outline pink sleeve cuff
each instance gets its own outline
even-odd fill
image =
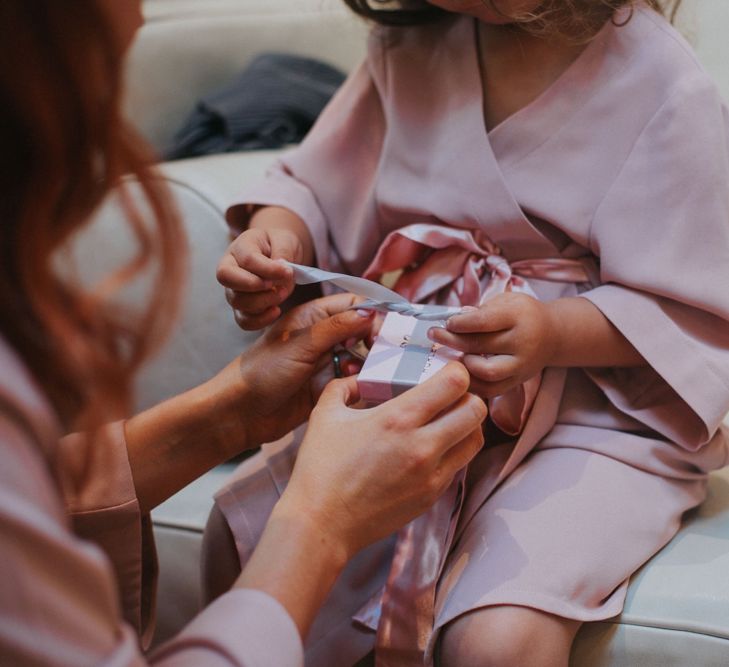
[[[127,453],[123,422],[116,422],[103,428],[94,442],[87,441],[83,434],[72,434],[62,439],[59,444],[60,469],[66,474],[61,480],[66,508],[78,536],[93,542],[103,549],[113,566],[118,584],[124,616],[141,637],[143,646],[147,646],[153,634],[157,572],[157,561],[150,516],[141,514]]]
[[[241,203],[231,206],[226,213],[226,219],[232,232],[237,235],[247,229],[253,212],[260,206],[278,206],[288,209],[304,221],[312,237],[316,258],[316,265],[326,270],[341,271],[338,261],[333,261],[326,220],[313,192],[290,173],[283,161],[277,161],[268,171],[264,180],[245,189],[240,196]]]
[[[303,645],[295,624],[283,606],[273,598],[261,591],[246,589],[234,589],[220,597],[204,610],[177,636],[157,649],[151,656],[150,662],[159,667],[199,666],[258,667],[301,667],[304,663]]]
[[[649,367],[608,369],[585,369],[618,408],[687,449],[696,450],[709,441],[720,425],[728,410],[727,399],[729,388],[718,371],[704,352],[704,346],[689,335],[668,313],[669,306],[658,297],[616,285],[607,284],[580,295],[595,304],[647,361]]]

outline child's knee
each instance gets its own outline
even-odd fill
[[[214,505],[209,515],[203,536],[201,556],[201,576],[203,600],[206,604],[229,590],[241,572],[241,567],[234,539],[224,515],[218,507]]]
[[[441,667],[522,667],[526,665],[533,667],[567,667],[570,648],[580,623],[521,607],[504,606],[486,608],[469,613],[450,623],[444,630],[440,640],[439,653]]]

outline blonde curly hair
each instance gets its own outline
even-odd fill
[[[607,20],[613,20],[617,11],[627,6],[631,7],[640,0],[544,0],[535,11],[508,17],[518,26],[529,33],[551,38],[559,38],[575,42],[589,41]],[[381,24],[406,26],[436,21],[450,13],[421,0],[343,0],[357,14]],[[680,6],[682,0],[645,0],[649,6],[673,21]],[[499,0],[481,0],[494,11],[499,12]]]

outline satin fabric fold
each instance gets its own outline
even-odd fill
[[[388,273],[401,272],[394,285],[394,291],[409,301],[417,303],[443,304],[451,307],[478,306],[498,294],[509,292],[519,292],[537,298],[526,278],[559,282],[582,283],[590,282],[583,262],[574,259],[556,258],[525,259],[509,263],[503,256],[499,247],[480,230],[460,229],[424,223],[407,226],[388,235],[364,274],[365,278],[374,281]],[[520,386],[502,395],[489,400],[489,414],[495,425],[509,435],[517,435],[524,426],[540,384],[540,376],[535,376]]]
[[[575,283],[590,282],[586,269],[580,260],[560,258],[523,259],[509,264],[497,245],[480,230],[467,230],[424,223],[407,226],[388,235],[364,274],[366,279],[377,280],[389,273],[398,273],[393,289],[410,302],[447,305],[451,307],[478,306],[497,295],[508,292],[519,292],[537,298],[527,279]],[[399,533],[392,565],[382,596],[376,640],[376,663],[378,667],[413,667],[432,664],[433,634],[436,586],[455,532],[463,501],[466,471],[462,470],[446,492],[431,509],[403,528]],[[517,436],[527,421],[541,383],[541,374],[528,380],[522,385],[488,401],[490,418],[506,434]]]

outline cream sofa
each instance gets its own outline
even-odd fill
[[[198,96],[228,81],[259,51],[279,49],[321,58],[349,70],[363,54],[365,26],[351,17],[338,0],[145,0],[146,20],[130,56],[127,104],[128,115],[156,147],[164,148]],[[583,667],[729,665],[729,470],[712,475],[709,501],[688,518],[677,537],[633,578],[625,611],[619,618],[585,627],[578,636],[571,664]],[[243,184],[261,175],[275,151],[206,157],[161,165],[183,215],[191,250],[191,261],[182,316],[175,333],[157,359],[146,368],[139,382],[139,408],[203,381],[251,342],[253,336],[237,329],[215,278],[215,266],[228,241],[222,214]],[[214,492],[231,470],[229,465],[216,469],[153,511],[161,569],[158,639],[168,636],[190,618],[199,607],[199,543]],[[729,28],[729,1],[701,0],[696,8],[690,0],[683,20],[703,59],[729,98],[729,69],[721,70],[729,55],[722,28]],[[82,244],[88,271],[97,273],[122,256],[126,247],[116,207],[112,201]]]

